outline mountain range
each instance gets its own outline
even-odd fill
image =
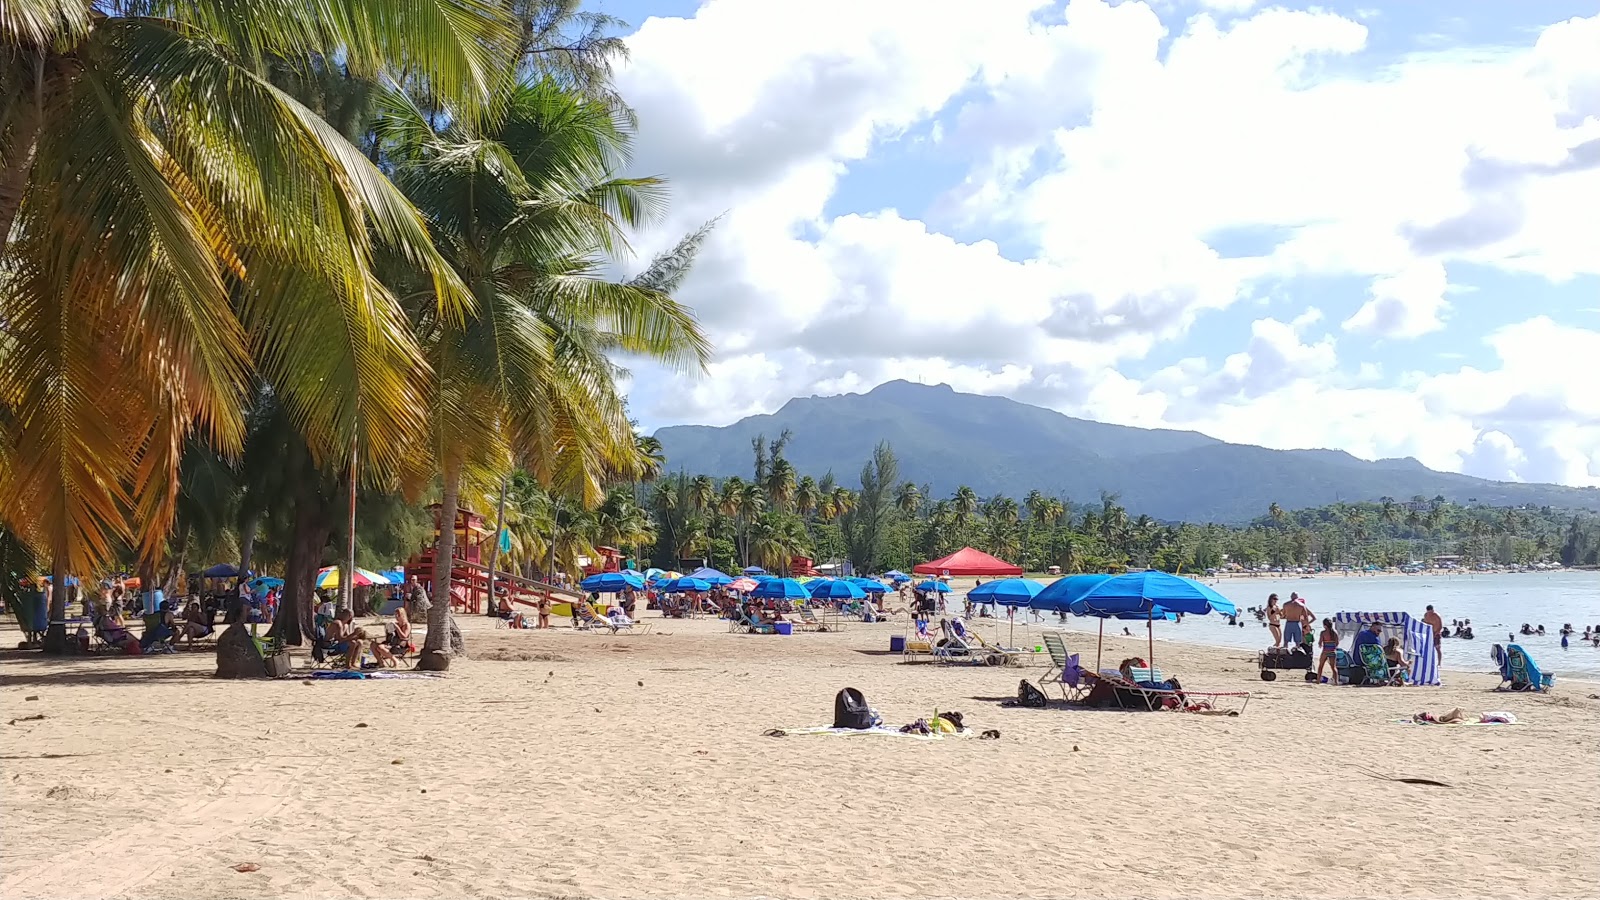
[[[956,392],[949,386],[890,381],[866,393],[792,399],[774,414],[747,417],[727,426],[675,425],[656,430],[670,471],[750,478],[753,468],[752,439],[760,434],[773,439],[786,429],[793,434],[783,453],[800,474],[819,478],[831,471],[840,484],[856,488],[860,470],[879,441],[890,442],[899,461],[901,479],[930,486],[934,497],[947,496],[965,484],[982,496],[1004,494],[1020,499],[1034,488],[1078,503],[1097,502],[1101,491],[1114,492],[1129,511],[1165,520],[1241,523],[1262,515],[1274,501],[1289,510],[1339,502],[1442,495],[1453,502],[1600,509],[1600,489],[1494,481],[1433,470],[1410,458],[1367,461],[1338,450],[1279,450],[1229,443],[1192,431],[1136,428],[1075,418],[1006,398]]]

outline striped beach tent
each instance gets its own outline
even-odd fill
[[[1412,659],[1411,676],[1413,685],[1439,685],[1438,661],[1432,629],[1422,621],[1404,612],[1339,612],[1334,617],[1335,627],[1342,640],[1353,635],[1371,622],[1379,622],[1383,627],[1383,638],[1400,637]]]

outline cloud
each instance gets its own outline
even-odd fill
[[[1444,267],[1436,262],[1421,262],[1398,274],[1375,279],[1370,288],[1370,299],[1343,323],[1344,330],[1369,333],[1382,337],[1411,338],[1445,327],[1440,315],[1449,307],[1444,295],[1449,287]]]
[[[1600,273],[1600,34],[1600,16],[1568,20],[1530,36],[1507,33],[1493,48],[1441,47],[1413,55],[1379,56],[1370,30],[1399,27],[1388,19],[1225,0],[1191,5],[1187,20],[1157,14],[1173,5],[1095,0],[993,0],[978,17],[956,0],[709,0],[690,18],[649,18],[629,41],[633,57],[618,79],[642,123],[633,170],[670,177],[675,207],[663,226],[636,241],[644,256],[711,217],[724,216],[681,295],[700,315],[720,353],[709,377],[681,386],[636,365],[641,420],[726,422],[803,395],[861,389],[901,376],[1005,395],[1103,421],[1186,427],[1266,446],[1333,446],[1364,456],[1414,455],[1433,466],[1505,468],[1528,480],[1600,481],[1586,408],[1516,349],[1519,332],[1454,334],[1462,344],[1492,339],[1496,369],[1447,371],[1444,357],[1340,363],[1357,341],[1410,339],[1474,320],[1451,307],[1508,300],[1459,290],[1445,275],[1458,261],[1559,281]],[[1226,234],[1273,235],[1273,243],[1245,254],[1221,248]],[[1314,292],[1317,281],[1345,277],[1367,285],[1366,297]],[[1572,330],[1549,321],[1545,338],[1573,339]],[[1204,322],[1205,346],[1180,345]]]

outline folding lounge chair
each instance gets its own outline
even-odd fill
[[[958,626],[960,630],[960,636],[971,644],[975,644],[978,650],[999,657],[1003,665],[1022,665],[1025,658],[1029,655],[1027,651],[1016,648],[1006,648],[991,644],[975,631]]]
[[[934,655],[940,662],[947,663],[959,662],[978,663],[994,666],[1002,665],[1004,658],[1001,654],[978,650],[947,624],[942,625],[943,641],[934,648]]]
[[[1510,644],[1503,653],[1505,661],[1502,667],[1503,690],[1547,692],[1553,685],[1554,674],[1543,673],[1527,652],[1519,644]]]
[[[572,604],[574,628],[578,630],[598,630],[603,629],[615,634],[618,629],[609,619],[599,614],[588,600]]]
[[[1079,663],[1079,654],[1066,655],[1061,665],[1052,667],[1039,682],[1042,689],[1054,685],[1060,689],[1064,700],[1071,702],[1081,701],[1086,691],[1082,669]]]
[[[1043,643],[1049,655],[1049,664],[1046,670],[1039,679],[1041,685],[1058,681],[1068,662],[1069,656],[1063,639],[1060,633],[1048,630],[1043,636]]]

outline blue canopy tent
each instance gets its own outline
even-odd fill
[[[1082,595],[1072,608],[1076,615],[1076,609],[1080,603],[1084,608],[1104,611],[1110,616],[1122,617],[1121,612],[1142,613],[1147,620],[1150,654],[1153,661],[1153,622],[1157,608],[1164,612],[1203,615],[1215,611],[1225,615],[1237,615],[1237,607],[1213,589],[1193,580],[1157,571],[1144,571],[1115,576],[1104,581]]]
[[[730,576],[718,570],[708,567],[701,567],[686,575],[702,580],[712,585],[725,585],[731,583],[734,579]]]
[[[1098,585],[1112,577],[1107,574],[1076,574],[1057,579],[1044,587],[1033,599],[1031,605],[1032,609],[1060,612],[1069,611],[1070,604]]]
[[[643,589],[644,585],[642,578],[622,572],[608,572],[588,576],[579,583],[583,591],[594,593],[619,593],[627,588]]]
[[[234,565],[226,563],[219,563],[207,568],[200,573],[203,578],[230,578],[237,577],[239,573],[238,569]]]
[[[766,570],[759,566],[747,566],[741,572],[746,575],[759,575],[768,574]]]
[[[750,592],[751,597],[763,599],[806,599],[811,596],[804,585],[792,578],[776,578],[759,582]]]
[[[850,581],[838,579],[820,579],[805,586],[813,599],[841,600],[848,599],[862,599],[866,597],[866,592],[861,586]]]
[[[1007,642],[1014,642],[1015,609],[1019,607],[1029,607],[1036,596],[1043,590],[1044,586],[1036,580],[1018,577],[993,580],[978,586],[967,593],[968,599],[976,602],[995,603],[1007,607],[1010,621],[1010,631]]]

